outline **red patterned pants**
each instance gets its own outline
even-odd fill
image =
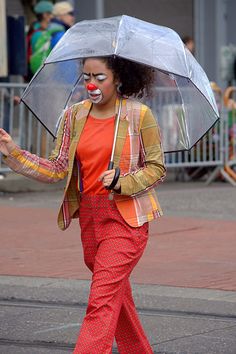
[[[102,195],[93,196],[83,195],[81,201],[79,218],[81,230],[81,235],[84,252],[84,259],[86,264],[93,274],[87,310],[73,354],[112,354],[112,345],[115,337],[120,354],[152,354],[153,351],[144,332],[136,311],[132,295],[129,279],[130,274],[142,255],[146,245],[148,237],[148,224],[135,228],[130,227],[123,219],[116,208],[115,202],[108,200],[108,195],[100,196]]]

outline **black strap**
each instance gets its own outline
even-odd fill
[[[106,187],[106,189],[111,190],[114,188],[118,181],[120,174],[120,169],[121,168],[117,167],[115,169],[115,174],[112,181],[110,185]]]

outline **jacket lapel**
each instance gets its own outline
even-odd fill
[[[76,107],[75,108],[73,116],[72,133],[71,147],[70,156],[72,159],[75,155],[75,151],[78,143],[86,121],[88,115],[91,107],[91,103],[89,100],[85,100],[82,104],[80,104]]]
[[[91,101],[87,100],[75,106],[74,111],[73,109],[72,126],[71,139],[71,143],[69,151],[69,164],[67,184],[69,185],[69,183],[72,173],[74,165],[76,149],[82,132],[88,115],[91,107]]]

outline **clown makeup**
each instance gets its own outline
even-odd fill
[[[116,80],[114,79],[114,75],[111,69],[108,68],[106,61],[96,58],[87,58],[83,64],[83,72],[84,84],[86,89],[88,93],[89,98],[94,104],[98,104],[98,107],[104,107],[104,105],[111,104],[111,105],[115,104],[115,101],[117,97],[117,92],[116,88],[117,84]]]
[[[104,81],[107,77],[107,75],[102,73],[98,73],[100,74],[92,74],[93,77],[100,82]],[[85,82],[90,80],[91,76],[91,74],[85,73],[83,73],[84,80]]]
[[[90,99],[93,103],[98,103],[103,99],[103,95],[101,90],[94,85],[92,84],[88,84],[87,89],[88,95]],[[91,87],[88,85],[93,85],[93,87],[89,88]]]
[[[88,84],[86,86],[89,98],[94,103],[98,103],[103,99],[103,95],[101,90],[94,84]],[[91,76],[95,78],[98,82],[100,82],[104,81],[107,77],[107,75],[105,74],[100,73],[98,74],[93,74],[91,75],[86,73],[83,73],[83,75],[85,83],[90,81],[91,77]]]

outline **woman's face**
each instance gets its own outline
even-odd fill
[[[107,67],[106,63],[99,59],[90,58],[85,60],[83,68],[83,72],[85,88],[87,89],[88,95],[91,101],[95,104],[106,104],[111,100],[117,98],[117,82],[115,82],[113,72],[109,69]]]

